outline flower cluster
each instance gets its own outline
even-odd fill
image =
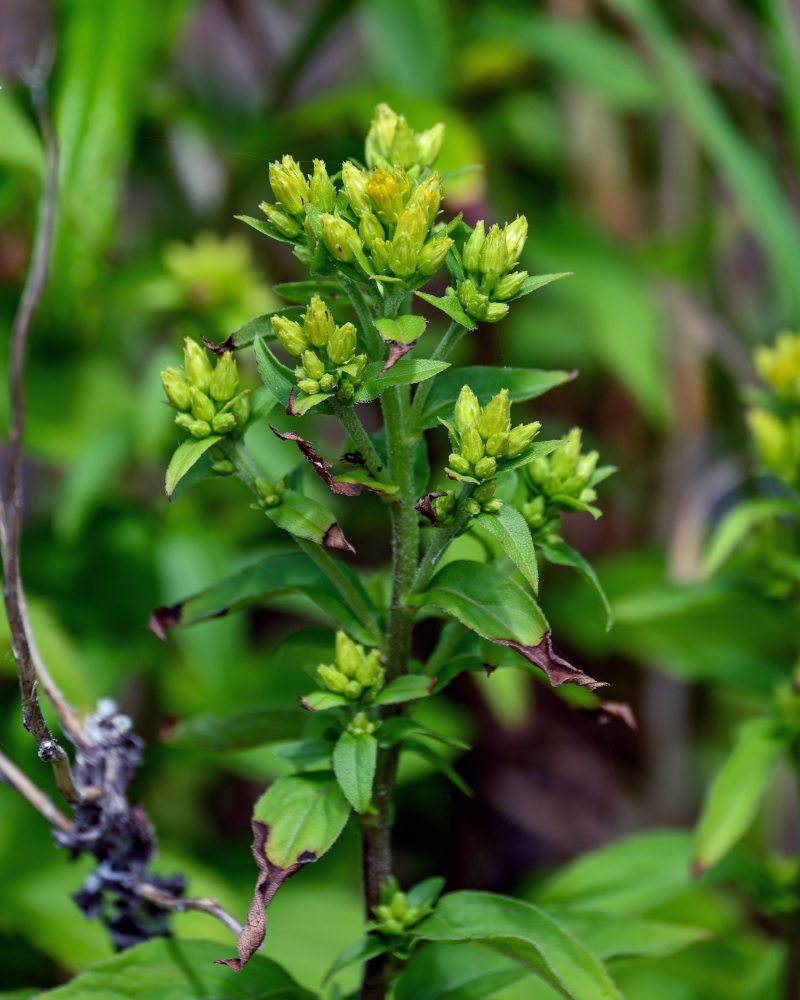
[[[342,325],[335,324],[330,309],[318,295],[314,295],[305,312],[302,325],[279,314],[272,318],[272,327],[281,344],[288,353],[300,359],[300,363],[295,369],[298,387],[307,395],[336,392],[342,401],[352,399],[356,386],[360,385],[367,362],[367,354],[357,354],[357,335],[355,326],[350,321]]]
[[[286,486],[285,480],[279,480],[272,482],[258,476],[255,480],[255,486],[258,499],[255,504],[256,507],[263,509],[276,507],[280,505]]]
[[[542,425],[537,421],[511,428],[509,390],[503,389],[482,408],[475,394],[469,386],[465,385],[460,392],[455,405],[454,426],[448,426],[454,450],[449,456],[449,473],[454,473],[454,477],[479,482],[490,479],[502,468],[503,463],[520,457],[529,448]]]
[[[439,174],[434,172],[416,185],[402,166],[378,167],[370,173],[347,161],[342,168],[342,180],[349,207],[357,220],[358,230],[341,216],[329,214],[321,216],[322,238],[331,255],[337,260],[347,262],[357,260],[357,250],[361,247],[373,272],[379,275],[390,275],[403,279],[413,286],[434,274],[442,266],[453,241],[437,229],[431,231],[439,211],[442,195],[442,182]]]
[[[376,106],[365,144],[365,160],[369,169],[398,166],[408,171],[411,176],[416,176],[423,170],[432,166],[438,158],[444,139],[445,127],[440,123],[419,133],[414,132],[403,117],[394,112],[388,104],[382,103]]]
[[[445,132],[442,124],[415,134],[404,119],[383,103],[377,107],[365,144],[366,170],[349,161],[342,165],[341,188],[338,192],[322,160],[314,160],[313,173],[306,175],[290,155],[270,164],[269,176],[275,203],[264,202],[259,206],[280,236],[295,243],[295,254],[306,263],[324,264],[325,253],[336,264],[352,265],[360,275],[399,278],[409,289],[421,284],[441,267],[452,244],[442,225],[434,226],[442,198],[442,180],[438,173],[429,171],[438,156]]]
[[[800,486],[800,334],[785,332],[778,335],[773,346],[761,346],[754,351],[754,364],[771,391],[762,395],[757,405],[752,406],[747,413],[748,423],[764,466],[791,486]]]
[[[523,479],[529,491],[530,498],[521,506],[521,511],[537,539],[547,544],[556,544],[560,539],[558,534],[562,512],[566,510],[587,510],[599,517],[599,511],[590,506],[596,498],[595,484],[611,472],[610,468],[597,469],[598,454],[595,450],[582,455],[581,430],[574,427],[559,446],[550,455],[534,459],[523,471]]]
[[[492,225],[487,234],[484,221],[477,222],[463,249],[462,256],[465,278],[447,289],[446,294],[456,297],[464,311],[473,319],[490,322],[498,322],[509,312],[508,301],[520,293],[528,272],[514,270],[519,260],[527,238],[528,226],[525,216],[519,216],[511,223],[507,223],[502,229],[497,225]]]
[[[377,692],[383,685],[385,672],[380,665],[380,653],[376,648],[367,653],[362,646],[356,643],[342,631],[337,631],[335,642],[335,665],[320,665],[317,670],[319,678],[328,690],[354,700],[361,698],[365,693],[370,694]]]
[[[189,432],[192,437],[201,439],[213,434],[240,434],[246,426],[251,410],[248,389],[238,392],[239,376],[237,364],[231,351],[221,354],[213,368],[206,352],[196,341],[188,337],[184,340],[184,364],[182,368],[169,367],[161,372],[161,379],[169,402],[178,411],[174,422]]]
[[[382,933],[396,935],[402,934],[429,912],[429,908],[417,907],[410,904],[404,892],[397,891],[386,901],[373,908],[376,919],[375,929]]]

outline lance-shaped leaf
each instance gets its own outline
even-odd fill
[[[285,409],[286,415],[297,416],[304,416],[310,409],[318,407],[325,403],[333,396],[333,393],[316,393],[309,395],[301,395],[297,398],[294,387],[292,388]],[[322,412],[328,412],[327,408],[323,408]]]
[[[704,556],[703,565],[704,571],[708,576],[717,571],[734,551],[759,524],[781,517],[800,518],[800,503],[785,498],[759,497],[742,502],[732,509],[720,522],[713,534]]]
[[[447,565],[435,575],[424,592],[411,595],[407,598],[408,603],[423,606],[430,605],[441,609],[481,636],[496,643],[514,648],[532,663],[543,670],[553,685],[569,682],[594,689],[604,685],[553,652],[549,627],[541,610],[531,595],[491,566],[468,560],[457,560]]]
[[[86,968],[67,984],[35,995],[54,1000],[158,1000],[196,1000],[200,998],[234,1000],[314,1000],[316,995],[301,987],[275,962],[261,955],[255,956],[250,967],[234,978],[229,971],[214,964],[214,957],[219,951],[219,942],[158,937],[102,960]]]
[[[255,804],[252,823],[254,838],[251,849],[259,872],[246,923],[237,939],[238,957],[218,961],[240,971],[264,940],[266,929],[266,908],[282,884],[305,864],[315,861],[329,849],[338,838],[349,816],[350,808],[333,776],[329,774],[311,774],[279,778]]]
[[[374,704],[388,704],[399,703],[426,697],[431,693],[432,681],[430,677],[417,674],[407,674],[396,678],[383,687],[374,699]]]
[[[477,326],[477,322],[466,313],[456,295],[447,295],[440,297],[427,293],[417,291],[415,294],[431,305],[443,312],[456,322],[468,330],[474,330]]]
[[[168,466],[165,479],[165,493],[170,500],[178,484],[212,446],[221,440],[221,435],[212,435],[203,439],[189,438],[181,444],[173,454]]]
[[[344,969],[356,964],[361,964],[378,955],[387,953],[390,947],[385,939],[376,934],[371,934],[355,942],[343,950],[335,960],[325,975],[323,982],[327,981]]]
[[[589,562],[576,550],[562,540],[557,546],[538,542],[538,548],[547,561],[553,564],[571,567],[594,589],[601,601],[606,613],[606,631],[610,630],[614,621],[613,611],[595,570]]]
[[[546,912],[587,947],[594,955],[603,960],[624,956],[641,956],[658,957],[672,954],[692,944],[710,937],[711,933],[708,929],[684,924],[676,924],[640,918],[613,917],[601,910],[594,911],[580,908],[560,907],[547,908]]]
[[[572,275],[574,272],[561,272],[543,275],[529,275],[523,282],[518,292],[507,301],[514,301],[531,293],[551,283],[564,277]]]
[[[292,393],[295,387],[296,378],[292,370],[281,364],[266,345],[262,337],[256,337],[254,347],[258,370],[264,384],[275,397],[284,407],[288,405]]]
[[[181,721],[174,726],[167,736],[168,742],[181,747],[223,751],[244,749],[263,745],[267,743],[295,739],[302,734],[307,717],[301,708],[291,706],[267,706],[244,709],[225,716],[219,716],[207,713]]]
[[[481,946],[463,942],[458,944],[427,944],[415,953],[396,981],[393,1000],[478,1000],[491,997],[503,989],[531,975],[530,971],[511,959]]]
[[[720,860],[745,834],[754,820],[762,797],[766,790],[778,758],[788,741],[786,733],[778,727],[772,718],[750,720],[739,729],[734,747],[710,788],[696,833],[693,868],[697,872],[702,872]]]
[[[434,912],[412,931],[421,940],[444,942],[469,941],[485,945],[515,960],[538,974],[563,995],[574,1000],[623,1000],[622,995],[602,963],[583,945],[546,913],[529,903],[490,893],[465,891],[448,894],[441,899]]]
[[[334,624],[343,628],[359,641],[371,645],[379,641],[381,636],[373,635],[356,610],[347,603],[347,595],[304,553],[294,552],[270,556],[235,573],[177,604],[156,609],[151,616],[149,627],[155,634],[165,640],[167,628],[185,626],[219,617],[244,606],[294,592],[305,595],[330,616]],[[337,567],[347,578],[349,584],[368,607],[375,609],[356,575],[344,563]]]
[[[462,388],[466,383],[472,388],[482,406],[503,389],[508,389],[510,402],[518,402],[535,398],[551,389],[574,379],[578,371],[546,371],[529,369],[475,366],[462,368],[455,368],[439,376],[433,384],[421,414],[419,426],[423,429],[434,426],[439,418],[448,419],[452,415],[455,403]]]
[[[357,388],[354,397],[354,403],[360,403],[371,401],[387,388],[398,385],[413,384],[428,380],[451,366],[449,362],[421,359],[400,358],[389,370],[383,370],[380,363],[375,362],[367,366],[362,383]]]
[[[293,244],[297,242],[296,238],[291,238],[284,235],[273,224],[268,221],[245,215],[235,215],[234,218],[243,222],[259,232],[277,241]]]
[[[303,494],[286,489],[281,496],[281,503],[277,506],[264,508],[265,515],[277,526],[291,534],[329,547],[355,552],[354,548],[347,540],[334,515],[321,504]]]
[[[521,513],[511,505],[506,503],[496,513],[480,513],[471,523],[489,532],[500,544],[504,552],[518,568],[535,594],[538,590],[538,572],[536,558],[530,528]]]
[[[350,804],[357,813],[364,813],[371,805],[372,789],[376,766],[378,742],[373,735],[365,733],[355,735],[346,731],[340,735],[333,752],[333,769],[340,788]]]
[[[382,374],[395,365],[399,359],[403,357],[415,347],[427,324],[427,320],[419,315],[405,315],[394,318],[380,318],[375,320],[375,325],[384,341],[388,344],[390,349],[389,356],[378,374]]]

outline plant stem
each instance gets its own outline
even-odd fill
[[[409,433],[409,393],[407,387],[388,387],[381,398],[384,417],[389,478],[400,489],[390,507],[392,532],[392,592],[388,615],[384,661],[387,682],[407,672],[411,648],[414,611],[403,599],[416,572],[419,555],[419,516],[414,506],[416,501],[413,460],[419,433]],[[374,814],[362,814],[362,864],[366,916],[371,920],[373,908],[380,902],[381,888],[392,875],[391,832],[391,817],[399,752],[399,745],[379,751],[373,787]],[[392,957],[380,954],[366,963],[361,990],[361,1000],[384,1000],[390,987],[394,971]],[[386,352],[383,343],[372,343],[378,335],[361,290],[346,283],[346,287],[373,355],[379,357]],[[401,303],[387,300],[383,311],[388,315],[395,315]],[[390,714],[396,709],[388,708],[384,714]]]
[[[431,360],[447,360],[467,329],[453,320],[431,356]],[[432,387],[433,379],[429,379],[418,384],[409,416],[409,425],[416,428],[422,419],[424,406]]]
[[[365,461],[365,467],[372,476],[381,481],[387,481],[387,477],[383,468],[383,461],[375,448],[358,416],[352,407],[333,399],[331,403],[334,414],[343,425],[354,445],[358,449]]]
[[[434,536],[428,546],[409,587],[408,594],[416,593],[426,585],[435,567],[436,563],[454,538],[459,534],[466,524],[470,515],[464,510],[463,501],[470,495],[471,491],[467,484],[462,483],[455,512],[452,521],[447,525],[437,528]]]
[[[368,305],[360,286],[347,278],[340,276],[340,281],[352,304],[356,314],[369,355],[374,359],[384,358],[388,350],[381,337],[376,327]]]

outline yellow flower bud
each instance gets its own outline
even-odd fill
[[[211,422],[216,412],[214,405],[209,397],[203,392],[195,386],[190,387],[191,405],[191,411],[196,420]]]
[[[205,351],[197,342],[188,337],[184,341],[184,369],[188,382],[202,391],[206,391],[210,384],[212,373],[212,367]]]
[[[464,385],[461,390],[457,399],[454,410],[455,426],[459,434],[463,434],[469,425],[477,426],[481,418],[481,408],[476,395],[468,385]]]
[[[161,381],[168,399],[172,406],[181,411],[189,410],[191,404],[189,384],[188,384],[183,370],[176,367],[168,367],[160,373]]]
[[[202,439],[208,437],[212,431],[210,425],[207,421],[197,419],[192,421],[188,429],[192,436],[197,439]]]
[[[344,692],[346,696],[351,699],[355,699],[360,697],[364,688],[357,680],[348,680],[346,684]]]
[[[283,316],[277,315],[271,318],[271,324],[274,332],[284,349],[292,356],[299,356],[308,348],[308,341],[303,330],[299,324]]]
[[[251,412],[251,404],[249,394],[241,396],[232,403],[230,411],[234,416],[237,426],[240,430],[245,427],[250,418]]]
[[[448,466],[455,472],[462,475],[468,475],[471,470],[471,465],[463,456],[457,453],[451,453],[448,458]]]
[[[536,421],[531,423],[516,426],[510,431],[508,445],[505,457],[510,459],[518,457],[528,448],[537,434],[541,426],[540,422]]]
[[[216,414],[211,421],[213,432],[222,434],[231,432],[236,429],[237,424],[234,415],[230,412]]]
[[[495,281],[508,270],[509,256],[505,239],[498,226],[494,224],[487,234],[480,253],[480,269],[489,281]]]
[[[317,674],[326,688],[333,693],[344,694],[347,688],[348,680],[346,676],[332,665],[320,664],[317,669]]]
[[[325,372],[325,364],[313,350],[305,350],[301,357],[303,368],[307,376],[312,379],[317,380],[321,379]]]
[[[438,172],[434,172],[415,188],[408,203],[408,207],[414,206],[419,208],[423,211],[426,222],[426,228],[430,228],[438,214],[442,196],[442,179]]]
[[[460,435],[460,451],[462,456],[473,466],[484,456],[484,444],[475,426],[469,423]]]
[[[480,254],[486,237],[485,230],[485,224],[483,220],[479,220],[476,224],[470,236],[465,244],[462,256],[463,264],[466,271],[472,273],[478,272],[480,264]]]
[[[438,123],[432,127],[417,134],[416,138],[417,150],[417,162],[421,167],[432,166],[438,157],[445,137],[445,124]]]
[[[481,411],[478,428],[483,438],[487,439],[494,434],[500,434],[510,429],[510,403],[507,389],[503,389],[492,398]]]
[[[487,501],[482,504],[482,510],[487,513],[495,513],[501,509],[503,505],[503,501],[498,498],[494,498],[488,501]]]
[[[342,184],[351,207],[358,217],[370,212],[372,208],[372,203],[367,190],[367,173],[350,161],[342,163]]]
[[[364,648],[353,641],[344,631],[338,630],[335,637],[335,657],[338,668],[349,678],[355,677],[364,657]]]
[[[334,329],[335,324],[330,310],[319,295],[313,295],[304,315],[304,331],[309,342],[316,347],[321,347],[326,345]]]
[[[335,259],[345,263],[353,261],[354,257],[353,247],[361,243],[357,231],[345,219],[333,214],[323,214],[321,218],[322,228],[322,239],[330,253]]]
[[[490,302],[486,305],[481,318],[488,322],[498,322],[507,315],[509,308],[507,304],[499,302]]]
[[[417,260],[417,268],[419,272],[426,276],[434,275],[444,263],[448,252],[453,243],[452,239],[445,237],[438,237],[429,241],[422,247]]]
[[[291,216],[303,215],[305,203],[309,200],[308,184],[297,162],[288,154],[283,156],[282,160],[271,163],[269,167],[269,175],[271,188],[278,202]]]
[[[237,392],[239,381],[239,375],[237,365],[232,351],[226,351],[218,359],[213,372],[209,387],[210,395],[218,402],[224,403],[231,399]]]
[[[508,256],[507,263],[507,269],[511,269],[518,263],[527,238],[528,230],[528,224],[525,215],[520,215],[511,223],[506,224],[503,231]]]
[[[510,299],[518,293],[528,275],[528,271],[520,271],[507,274],[499,279],[493,290],[493,295],[497,300],[504,301]]]
[[[289,238],[293,238],[299,235],[303,230],[301,225],[281,207],[267,202],[262,202],[259,206],[260,210],[265,214],[267,218],[281,234]]]
[[[395,224],[407,201],[410,193],[410,181],[404,170],[400,169],[390,170],[383,167],[374,171],[367,180],[367,191],[378,215],[381,220],[391,225]]]
[[[468,497],[463,503],[464,509],[469,516],[477,516],[481,511],[481,505],[471,497]]]
[[[332,212],[335,206],[336,196],[336,191],[327,171],[324,161],[314,158],[313,165],[313,173],[309,180],[309,195],[311,203],[321,212]]]
[[[475,463],[475,476],[480,479],[487,479],[494,475],[497,469],[497,462],[493,457],[485,456]]]
[[[320,391],[320,386],[317,380],[307,378],[298,380],[298,387],[305,395],[314,395]]]
[[[336,379],[334,375],[330,373],[325,373],[319,380],[319,388],[321,392],[332,392],[336,387]]]
[[[392,146],[399,116],[385,103],[381,103],[375,107],[374,116],[368,131],[365,144],[365,162],[370,169],[379,166],[386,166],[389,161]]]
[[[496,457],[501,457],[505,455],[508,447],[509,437],[508,431],[503,433],[496,433],[491,435],[487,438],[485,448],[486,454]]]
[[[475,488],[472,495],[474,499],[483,504],[494,498],[496,487],[496,480],[490,480]]]
[[[398,224],[398,230],[392,241],[390,250],[389,263],[391,270],[396,277],[408,277],[416,271],[418,252],[418,246],[415,240],[406,232],[401,232]]]
[[[389,271],[389,264],[391,245],[390,241],[378,239],[373,242],[370,256],[376,273],[381,274],[387,274]]]
[[[341,326],[337,326],[331,336],[327,346],[328,356],[331,363],[335,365],[346,364],[352,357],[357,347],[357,334],[355,326],[348,322]]]

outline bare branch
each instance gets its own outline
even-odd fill
[[[191,910],[202,911],[216,918],[237,936],[242,930],[242,925],[233,915],[212,898],[206,897],[184,897],[174,896],[164,892],[146,882],[139,882],[134,887],[139,896],[163,908],[180,912]]]
[[[0,550],[3,566],[3,592],[13,651],[17,662],[23,708],[23,723],[37,741],[40,758],[52,763],[59,792],[68,802],[78,802],[80,797],[72,779],[67,754],[53,738],[42,712],[37,693],[37,666],[43,666],[34,642],[22,585],[19,556],[23,503],[22,480],[22,443],[24,427],[24,389],[25,361],[30,333],[42,293],[47,284],[58,192],[58,155],[52,119],[49,113],[45,86],[46,74],[40,67],[28,74],[28,81],[46,147],[46,170],[31,260],[22,294],[12,327],[9,368],[9,435],[5,466],[5,481],[0,508]],[[45,669],[43,676],[57,708],[68,706]],[[78,720],[70,709],[65,719],[65,728],[74,727]]]
[[[59,810],[48,796],[37,787],[15,764],[0,751],[0,780],[19,791],[50,824],[64,831],[69,831],[72,825],[70,819]]]

